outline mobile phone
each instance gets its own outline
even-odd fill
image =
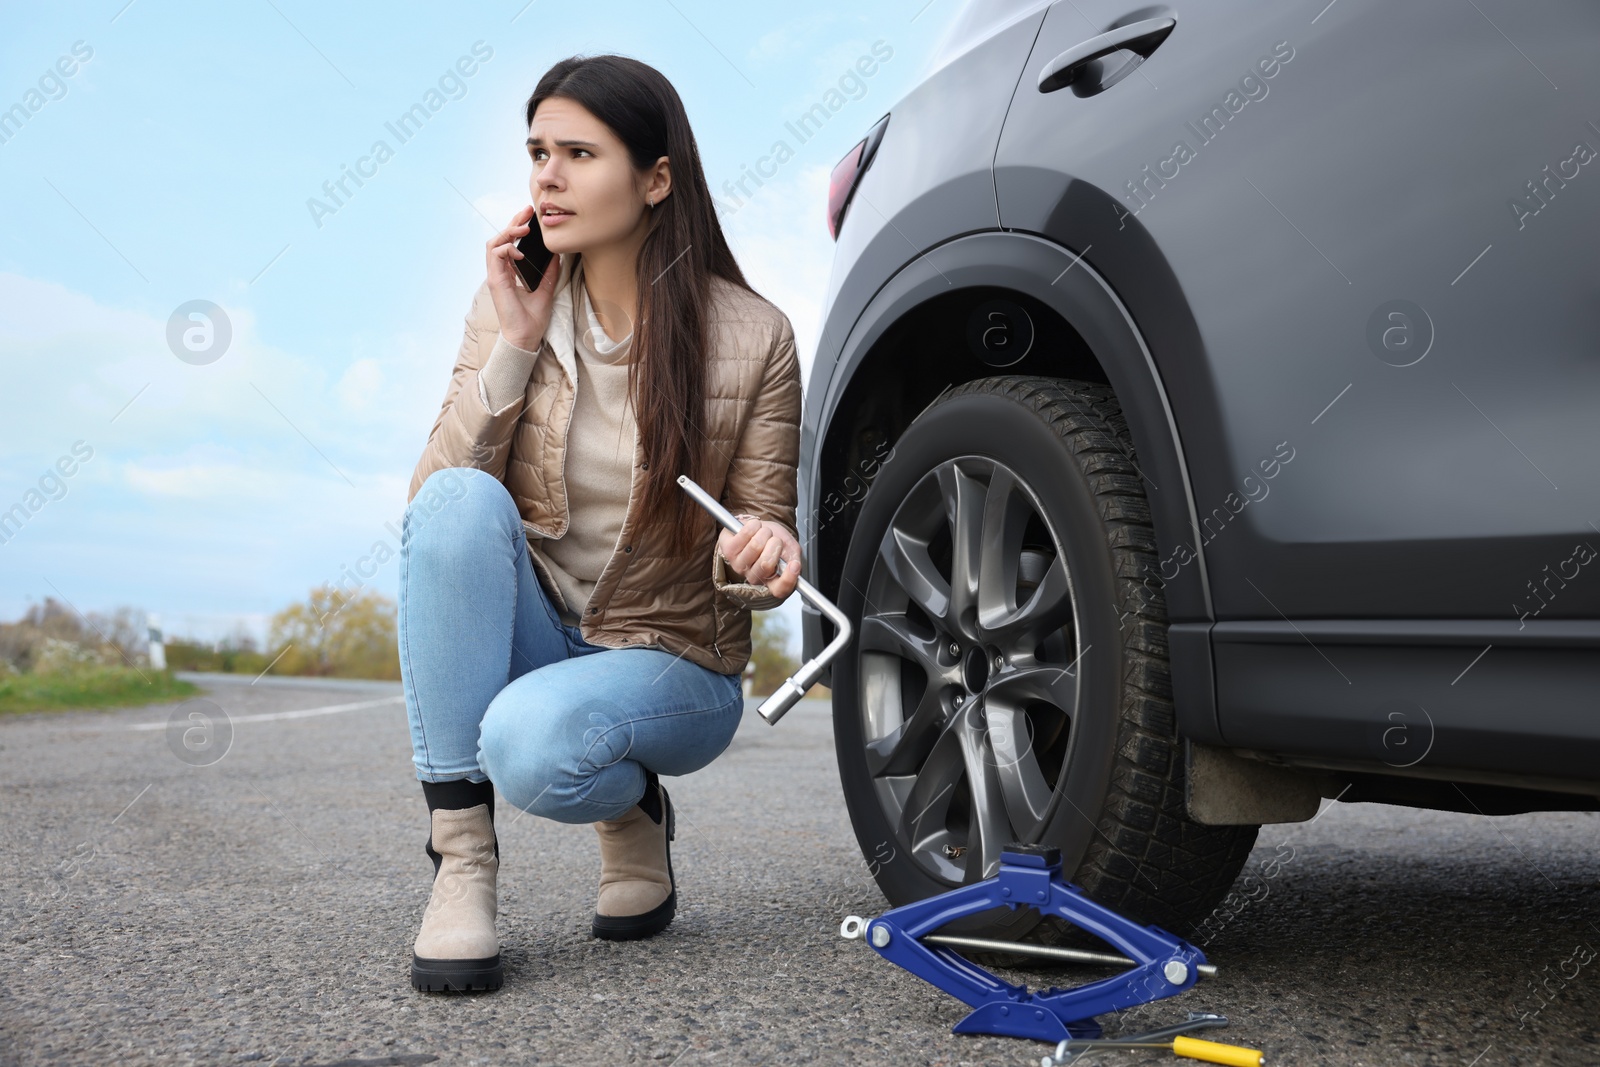
[[[524,258],[513,261],[530,292],[537,290],[544,272],[554,258],[554,253],[543,243],[541,227],[536,216],[529,219],[530,231],[516,242],[516,248],[523,254]]]

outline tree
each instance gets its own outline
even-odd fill
[[[753,611],[751,631],[752,650],[750,662],[746,669],[746,676],[751,678],[751,695],[761,697],[771,695],[800,665],[787,651],[789,633],[787,625],[775,612]]]
[[[325,584],[312,589],[306,603],[291,605],[271,618],[269,630],[270,650],[285,650],[272,671],[281,674],[362,678],[399,679],[396,603],[388,598],[365,587],[351,597],[333,585]]]

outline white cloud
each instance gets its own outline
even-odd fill
[[[249,469],[241,465],[207,464],[192,464],[160,467],[138,463],[129,463],[122,466],[125,484],[135,490],[152,496],[210,500],[239,491],[241,487],[257,480]]]
[[[177,455],[198,442],[223,442],[255,463],[285,471],[340,468],[354,481],[375,477],[421,446],[443,392],[459,338],[460,322],[429,323],[431,337],[405,333],[376,337],[338,361],[277,348],[260,340],[254,310],[246,304],[224,307],[233,331],[229,348],[216,362],[195,366],[179,360],[166,346],[166,322],[145,313],[101,305],[53,283],[0,273],[0,456],[48,462],[77,438],[114,446],[120,457],[155,470],[173,466]],[[152,487],[165,483],[156,477],[142,483]]]
[[[751,64],[758,67],[765,67],[775,62],[791,58],[803,49],[810,47],[825,29],[842,20],[838,14],[824,9],[818,10],[790,19],[759,37],[745,53]]]
[[[357,360],[348,367],[336,386],[336,392],[344,408],[352,412],[365,413],[377,406],[378,396],[384,384],[384,376],[380,363],[374,358],[365,358]]]

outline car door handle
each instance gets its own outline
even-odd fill
[[[1037,86],[1042,94],[1052,92],[1074,83],[1085,64],[1125,47],[1146,59],[1164,41],[1175,25],[1175,19],[1168,17],[1143,20],[1121,26],[1081,43],[1055,57],[1040,73]]]

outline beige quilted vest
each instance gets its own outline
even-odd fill
[[[794,536],[801,407],[801,378],[792,327],[786,315],[762,297],[720,278],[713,278],[704,429],[708,459],[701,485],[731,511],[778,522]],[[486,280],[475,292],[445,398],[409,484],[408,504],[431,473],[447,467],[473,467],[494,474],[506,486],[527,528],[547,537],[561,537],[571,521],[563,479],[564,448],[577,382],[571,303],[557,299],[523,401],[494,416],[482,405],[477,376],[498,338],[499,325]],[[654,646],[724,674],[742,673],[751,656],[750,611],[770,609],[781,602],[760,585],[736,581],[714,549],[720,528],[710,521],[688,556],[668,556],[662,531],[641,532],[639,511],[644,460],[641,444],[635,448],[633,491],[616,550],[600,575],[579,627],[585,641],[608,647]],[[557,287],[568,285],[573,259],[564,256]],[[548,589],[551,575],[531,556]]]

